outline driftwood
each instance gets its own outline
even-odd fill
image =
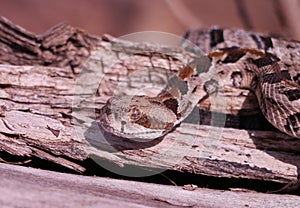
[[[260,131],[218,127],[188,123],[183,123],[166,137],[149,142],[133,142],[105,133],[95,121],[97,111],[113,93],[111,89],[116,89],[117,82],[121,81],[128,83],[126,72],[143,69],[156,68],[159,73],[154,73],[153,78],[162,71],[176,71],[196,55],[178,47],[159,46],[154,44],[137,43],[115,40],[107,36],[102,38],[90,35],[82,31],[65,24],[58,25],[42,35],[34,35],[4,19],[0,20],[0,60],[4,65],[0,65],[0,152],[14,156],[20,156],[29,159],[35,157],[50,161],[83,173],[87,168],[80,162],[92,157],[99,165],[123,175],[136,176],[142,176],[158,173],[166,169],[181,172],[185,172],[216,177],[247,179],[274,182],[284,185],[298,185],[298,169],[300,162],[300,140],[272,131]],[[229,88],[226,96],[240,95],[234,105],[234,100],[230,105],[235,113],[242,104],[248,112],[258,107],[248,103],[254,101],[247,99],[249,92],[245,91],[241,93]],[[117,165],[113,169],[107,162]],[[120,57],[127,61],[117,62]],[[82,75],[87,75],[90,81],[85,81],[86,77]],[[137,80],[138,84],[147,81]],[[4,163],[7,157],[1,157]],[[112,62],[118,63],[111,67]],[[136,80],[139,76],[131,78]],[[96,79],[92,79],[96,73]],[[203,103],[204,108],[208,104]]]
[[[2,207],[58,207],[125,207],[199,207],[203,208],[214,207],[222,207],[226,208],[237,207],[300,207],[300,201],[298,196],[288,195],[265,194],[252,192],[246,192],[242,190],[228,191],[223,191],[207,189],[186,190],[181,187],[161,185],[155,184],[95,177],[82,176],[53,172],[4,164],[0,164],[0,202]]]

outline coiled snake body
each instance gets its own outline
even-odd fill
[[[211,64],[209,68],[199,70],[191,65],[187,65],[171,78],[166,88],[157,97],[139,96],[111,97],[106,104],[101,110],[99,118],[102,126],[105,130],[121,137],[129,138],[152,139],[164,136],[189,115],[198,102],[207,97],[219,92],[222,85],[222,79],[229,79],[234,87],[251,89],[256,95],[262,113],[271,124],[281,131],[291,136],[300,138],[300,89],[299,84],[300,70],[300,43],[293,41],[274,38],[255,34],[251,34],[242,30],[226,30],[215,28],[208,30],[191,30],[186,33],[185,38],[198,46],[211,60]],[[185,42],[181,45],[188,50],[194,50]],[[225,67],[227,71],[226,75],[221,75]],[[218,75],[221,79],[215,79]]]

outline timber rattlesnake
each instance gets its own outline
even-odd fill
[[[278,129],[294,137],[300,138],[300,88],[299,86],[300,72],[298,71],[300,62],[300,43],[293,41],[273,38],[256,34],[251,34],[242,30],[225,30],[217,28],[208,30],[191,30],[186,33],[185,38],[198,46],[211,60],[211,66],[206,69],[200,69],[193,63],[182,68],[177,74],[172,77],[164,90],[157,97],[139,96],[134,96],[114,97],[110,98],[100,112],[100,123],[105,130],[121,137],[129,138],[152,139],[164,136],[189,115],[200,100],[221,92],[222,85],[221,79],[230,79],[233,87],[251,89],[255,94],[257,98],[262,112],[268,121]],[[184,41],[181,45],[188,50],[195,50],[191,48]],[[216,79],[215,76],[219,76],[221,80]],[[224,75],[224,69],[228,70]]]

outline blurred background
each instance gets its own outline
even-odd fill
[[[87,0],[0,0],[0,15],[5,17],[17,24],[35,33],[43,33],[51,27],[61,22],[68,22],[73,26],[81,28],[91,33],[99,35],[106,33],[116,36],[122,36],[133,32],[146,31],[162,31],[180,35],[184,34],[184,31],[189,28],[206,27],[217,25],[224,27],[237,28],[244,28],[250,30],[284,36],[290,36],[296,39],[300,39],[300,33],[298,25],[300,20],[300,0],[194,0]]]

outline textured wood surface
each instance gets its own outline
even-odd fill
[[[154,184],[105,178],[81,176],[22,167],[4,164],[0,164],[0,201],[1,207],[21,207],[25,208],[40,207],[110,207],[174,207],[199,207],[203,208],[214,207],[232,208],[233,207],[299,207],[300,205],[300,200],[298,196],[288,195],[262,194],[263,193],[247,192],[242,190],[230,191],[223,191],[206,189],[186,190],[181,187]]]
[[[95,114],[94,109],[99,109],[111,95],[112,91],[118,81],[126,79],[126,74],[119,76],[122,71],[147,69],[154,66],[163,71],[178,70],[183,64],[182,60],[187,61],[195,56],[180,48],[168,47],[151,44],[143,44],[120,41],[112,41],[106,37],[102,40],[65,24],[57,26],[42,35],[34,35],[4,19],[0,20],[0,35],[1,41],[0,60],[4,65],[0,65],[0,147],[1,153],[7,153],[12,156],[20,156],[28,159],[36,157],[59,164],[82,173],[88,168],[80,163],[88,158],[103,161],[108,161],[117,165],[121,175],[123,167],[138,167],[156,172],[168,169],[181,172],[187,172],[217,177],[252,179],[279,183],[283,185],[292,184],[297,184],[298,178],[300,141],[282,134],[270,131],[253,131],[240,129],[216,127],[186,123],[182,124],[164,138],[146,143],[137,143],[110,135],[102,131],[94,121]],[[102,81],[98,89],[99,80],[95,79],[78,84],[78,79],[84,70],[98,74]],[[108,73],[104,74],[111,62],[118,58],[126,56],[127,61],[113,66]],[[95,67],[86,64],[85,60],[92,57],[97,62]],[[154,57],[149,51],[163,51],[169,55],[158,55]],[[235,106],[240,106],[242,100],[238,99]],[[98,90],[97,96],[93,95],[94,90]],[[83,103],[84,107],[79,109],[78,105]],[[231,98],[234,91],[228,91]],[[129,168],[129,172],[134,170]]]

